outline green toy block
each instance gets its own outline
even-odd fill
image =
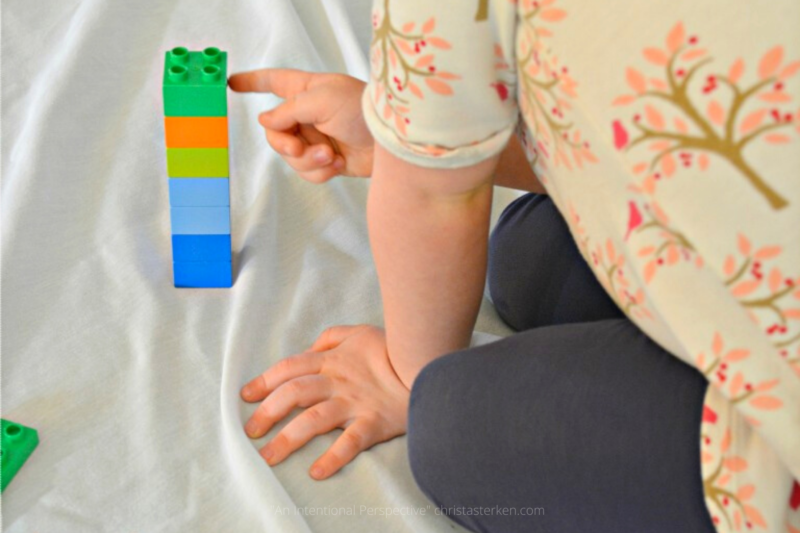
[[[176,47],[166,53],[163,80],[164,116],[212,117],[227,116],[227,53],[213,47],[206,48],[201,52],[189,52],[185,47]]]
[[[229,177],[228,148],[167,148],[167,157],[168,177],[173,178],[225,178]]]
[[[0,423],[0,472],[0,492],[4,491],[6,487],[14,477],[39,443],[37,430],[2,419]]]

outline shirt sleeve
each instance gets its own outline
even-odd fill
[[[367,125],[376,141],[396,156],[410,163],[429,168],[455,168],[473,165],[502,151],[516,127],[519,115],[516,103],[516,75],[514,65],[515,3],[510,1],[473,0],[375,0],[372,13],[373,36],[370,51],[370,79],[362,98],[362,108]]]

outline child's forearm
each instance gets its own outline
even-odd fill
[[[469,169],[447,170],[422,169],[409,165],[378,149],[368,197],[367,213],[371,245],[381,288],[389,357],[399,377],[409,389],[423,365],[439,356],[468,346],[479,309],[485,281],[488,233],[492,194],[491,172],[497,160],[487,161]]]
[[[502,153],[494,176],[494,183],[499,186],[542,194],[546,194],[546,191],[533,171],[527,159],[523,148],[515,134],[511,138],[505,149]]]

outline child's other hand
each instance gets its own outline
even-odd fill
[[[331,476],[365,450],[376,444],[406,433],[410,392],[395,373],[389,360],[384,330],[372,325],[331,327],[325,330],[307,351],[281,360],[241,389],[241,398],[248,402],[262,402],[244,427],[250,438],[260,438],[298,406],[306,409],[288,423],[259,451],[270,466],[276,465],[316,436],[341,428],[346,429],[326,452],[315,461],[310,470],[311,476],[319,480]]]
[[[366,83],[347,75],[330,73],[316,73],[287,69],[263,69],[234,75],[229,78],[230,89],[239,92],[265,92],[274,93],[285,100],[281,105],[260,115],[259,122],[265,129],[268,142],[302,178],[315,183],[322,183],[337,175],[366,177],[372,174],[373,139],[363,119],[361,108],[361,96]]]

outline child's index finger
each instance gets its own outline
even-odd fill
[[[259,92],[272,93],[285,99],[295,94],[306,91],[314,75],[313,73],[294,69],[274,69],[268,68],[234,74],[228,78],[228,84],[233,91],[240,92]]]

